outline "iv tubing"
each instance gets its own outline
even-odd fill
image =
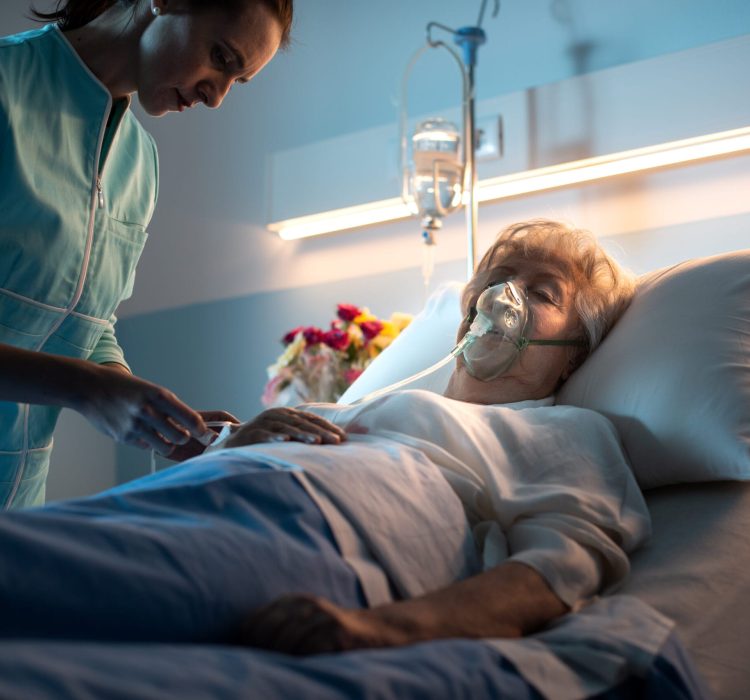
[[[474,338],[467,335],[456,346],[450,353],[433,365],[411,376],[387,386],[369,393],[350,404],[355,405],[370,400],[399,389],[441,368],[454,359],[457,355],[461,353],[464,349]]]
[[[429,367],[417,373],[397,382],[369,393],[349,405],[356,405],[399,389],[438,370],[454,359],[460,354],[472,343],[492,328],[492,321],[482,316],[476,316],[469,330],[448,355]]]

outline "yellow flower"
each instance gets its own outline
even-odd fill
[[[378,352],[375,354],[377,354],[384,349],[389,346],[396,336],[390,336],[381,334],[372,339],[369,347],[375,347]]]
[[[391,339],[395,338],[399,334],[400,330],[393,322],[389,321],[381,321],[382,325],[382,328],[377,338],[384,337]]]
[[[394,325],[398,330],[399,333],[405,329],[409,325],[413,319],[412,315],[400,312],[394,312],[391,316],[390,323]]]
[[[379,319],[365,308],[359,315],[354,318],[354,323],[359,324],[369,321],[378,321]]]
[[[299,332],[291,343],[287,345],[285,350],[279,357],[276,362],[267,369],[269,378],[273,378],[283,368],[287,366],[300,355],[306,345],[303,333]]]
[[[353,323],[348,326],[347,332],[349,336],[351,341],[355,346],[357,348],[361,347],[364,343],[364,337],[361,329],[355,324]]]

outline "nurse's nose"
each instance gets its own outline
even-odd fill
[[[233,83],[234,79],[230,77],[217,77],[211,82],[210,89],[206,90],[206,103],[208,107],[214,109],[219,107],[230,90]]]
[[[234,78],[225,78],[217,80],[216,85],[216,89],[214,92],[214,98],[213,103],[208,106],[212,109],[215,109],[220,106],[227,94],[232,88],[232,83],[234,83]]]

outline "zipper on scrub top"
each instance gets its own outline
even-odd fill
[[[101,176],[97,176],[96,185],[98,196],[98,205],[100,209],[104,208],[105,203],[102,185]]]

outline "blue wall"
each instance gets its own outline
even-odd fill
[[[479,0],[319,0],[297,3],[295,37],[289,56],[268,66],[255,101],[274,103],[273,113],[259,113],[252,123],[272,140],[275,148],[286,148],[391,122],[395,118],[394,103],[407,60],[424,42],[426,23],[433,20],[454,28],[475,23],[480,5]],[[575,75],[707,44],[750,32],[750,3],[746,0],[502,0],[500,14],[492,20],[487,12],[483,25],[489,40],[480,50],[477,74],[479,100],[556,81]],[[453,105],[456,92],[441,85],[442,74],[426,67],[414,89],[414,113],[430,112]]]

